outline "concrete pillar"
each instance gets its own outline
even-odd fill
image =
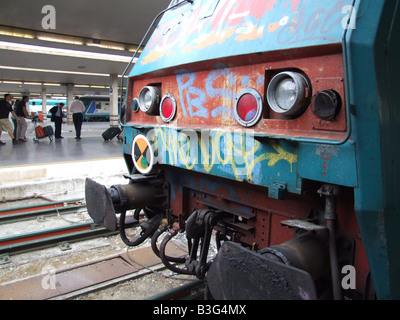
[[[113,74],[111,75],[110,76],[110,126],[119,126],[118,113],[118,75],[114,74]]]
[[[74,97],[73,92],[74,94],[74,84],[67,84],[66,89],[67,87],[67,91],[66,95],[67,99],[66,103],[67,109],[67,124],[73,124],[72,114],[69,110],[70,106],[73,101]]]
[[[48,111],[47,108],[47,103],[46,88],[42,88],[41,94],[42,96],[42,113],[44,118],[48,117],[47,116]]]

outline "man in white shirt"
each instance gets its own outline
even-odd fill
[[[75,139],[81,139],[81,130],[83,119],[83,113],[85,110],[85,108],[82,102],[80,101],[78,96],[75,96],[75,100],[71,103],[70,108],[70,112],[73,113],[73,122],[75,127],[76,135]]]

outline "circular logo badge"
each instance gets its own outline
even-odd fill
[[[134,139],[132,147],[133,152],[132,157],[134,164],[136,168],[140,173],[145,174],[149,173],[152,169],[154,160],[153,149],[151,146],[149,141],[145,135],[139,134]]]

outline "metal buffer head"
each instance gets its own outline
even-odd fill
[[[142,208],[149,221],[144,222],[140,225],[147,235],[151,235],[158,227],[157,223],[153,226],[152,221],[160,221],[165,214],[168,201],[168,193],[162,181],[153,176],[132,175],[125,178],[130,179],[130,183],[125,185],[115,185],[108,188],[100,184],[89,178],[86,179],[85,186],[85,195],[88,212],[94,222],[112,231],[116,231],[118,222],[116,214],[121,213],[119,224],[121,236],[128,245],[136,245],[127,240],[125,234],[125,228],[132,226],[127,224],[125,219],[127,210],[131,210],[136,209],[137,216],[132,224],[139,224],[138,213]],[[148,230],[150,225],[152,230]]]
[[[85,182],[85,196],[88,212],[91,217],[95,223],[103,226],[109,230],[114,231],[116,230],[117,222],[114,208],[113,203],[110,192],[105,186],[100,184],[89,178],[87,178]]]

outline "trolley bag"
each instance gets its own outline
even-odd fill
[[[124,130],[122,129],[120,134],[117,135],[118,142],[119,141],[121,141],[122,142],[124,138]]]
[[[121,133],[121,129],[118,127],[111,127],[102,133],[102,136],[105,141],[109,141],[113,139],[116,136]]]
[[[42,139],[42,138],[46,137],[44,130],[44,128],[43,127],[39,125],[40,126],[36,126],[35,129],[36,138],[38,139]]]
[[[53,136],[54,133],[53,128],[51,125],[50,125],[43,127],[43,128],[45,135],[45,136],[49,137]]]

